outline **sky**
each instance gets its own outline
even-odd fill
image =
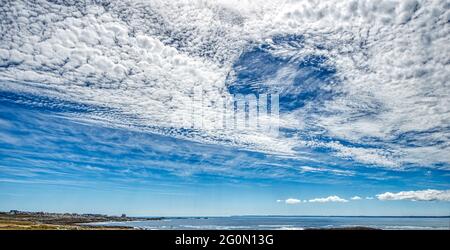
[[[121,214],[153,216],[292,215],[450,215],[450,209],[450,52],[450,6],[448,1],[255,1],[150,1],[129,0],[79,3],[60,1],[10,1],[0,7],[0,211],[12,210]],[[278,134],[251,128],[240,130],[217,127],[217,116],[235,95],[260,95],[279,94]],[[201,128],[185,122],[185,116],[201,109]],[[202,91],[202,105],[192,99],[196,88]],[[274,122],[273,115],[261,122]]]

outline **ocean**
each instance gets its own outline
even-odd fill
[[[90,223],[91,225],[106,226],[130,226],[138,229],[157,230],[207,230],[211,229],[226,230],[302,230],[308,228],[333,228],[356,227],[367,227],[388,230],[450,230],[450,217],[363,217],[348,216],[343,217],[339,216],[232,216],[228,217],[181,217],[165,218],[161,220],[132,221],[126,222],[112,222]]]

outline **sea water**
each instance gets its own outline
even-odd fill
[[[94,223],[94,225],[109,226],[128,226],[141,229],[158,230],[173,230],[177,229],[182,230],[205,230],[209,229],[242,230],[300,230],[310,228],[335,228],[358,227],[366,227],[390,230],[450,230],[450,217],[352,217],[300,216],[231,216],[229,217],[178,217],[139,221]]]

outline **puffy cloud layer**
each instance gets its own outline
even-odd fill
[[[5,14],[3,18],[0,69],[1,88],[16,91],[26,91],[89,104],[104,106],[118,110],[122,115],[101,113],[87,119],[98,120],[117,126],[132,126],[171,136],[186,137],[193,140],[217,143],[229,141],[241,146],[248,146],[270,151],[271,145],[277,145],[280,152],[289,152],[291,146],[272,136],[251,131],[237,134],[232,131],[209,131],[215,126],[214,121],[218,115],[222,115],[222,104],[227,102],[229,95],[224,90],[224,82],[228,69],[222,62],[236,54],[233,47],[241,44],[245,41],[235,41],[240,23],[239,15],[233,20],[234,12],[216,4],[177,2],[172,7],[161,1],[146,3],[138,1],[91,3],[74,3],[63,1],[48,2],[44,1],[18,1],[7,3],[3,8]],[[201,103],[192,103],[193,89],[199,87],[203,92],[203,120],[204,130],[181,134],[178,129],[191,128],[184,118],[195,110],[199,110]],[[219,29],[222,34],[217,36]]]
[[[439,190],[427,189],[429,190],[409,191],[403,191],[396,193],[394,193],[388,192],[376,195],[376,197],[380,200],[401,200],[424,201],[450,201],[450,190]]]
[[[293,30],[302,23],[307,23],[309,29],[331,33],[325,40],[331,44],[341,44],[328,52],[344,81],[340,87],[343,95],[326,103],[323,111],[333,115],[322,115],[316,120],[328,135],[358,143],[364,141],[374,147],[350,147],[334,142],[323,145],[335,149],[341,157],[348,157],[364,162],[393,167],[398,167],[408,163],[430,165],[437,162],[449,163],[448,153],[449,143],[447,139],[449,135],[448,123],[449,119],[449,90],[448,86],[449,68],[448,23],[450,11],[445,1],[414,1],[306,1],[299,4],[289,3],[290,8],[285,15],[291,18]],[[349,42],[346,38],[354,40]]]
[[[113,126],[130,126],[168,135],[211,143],[225,143],[258,150],[299,157],[299,149],[326,148],[337,157],[376,166],[399,168],[407,166],[424,166],[449,170],[450,130],[450,90],[449,86],[450,72],[449,24],[450,10],[448,1],[440,0],[373,1],[369,0],[349,1],[213,1],[95,1],[77,2],[57,0],[53,1],[8,1],[1,7],[0,44],[0,90],[28,92],[119,110],[118,113],[99,111],[86,119],[104,122]],[[211,130],[213,119],[229,96],[224,82],[236,58],[251,44],[266,42],[275,34],[298,34],[306,36],[304,50],[295,51],[280,47],[276,53],[280,56],[293,56],[324,55],[336,70],[339,83],[332,86],[333,98],[320,103],[311,100],[303,108],[282,115],[281,126],[298,131],[295,135],[287,135],[276,138],[271,135],[252,131],[245,133]],[[178,132],[187,127],[182,116],[198,108],[191,102],[192,88],[202,86],[208,107],[204,110],[206,130],[191,132]],[[328,168],[303,169],[303,171],[332,172]],[[315,135],[332,139],[324,141],[314,138]],[[341,172],[346,176],[352,172]]]

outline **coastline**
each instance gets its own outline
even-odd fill
[[[358,231],[365,230],[425,230],[442,229],[447,230],[447,226],[440,223],[429,224],[435,218],[450,219],[450,217],[400,217],[394,221],[388,220],[397,218],[398,217],[357,217],[327,216],[323,217],[299,216],[291,218],[280,216],[249,216],[213,217],[129,217],[124,214],[120,216],[114,216],[98,214],[59,213],[37,212],[29,212],[14,210],[8,212],[0,212],[0,230],[216,230],[306,230],[310,231],[349,230],[354,230]],[[418,221],[410,220],[416,218],[421,218],[422,221],[426,219],[425,223]],[[377,220],[370,220],[370,218],[380,218]],[[380,220],[385,222],[379,223]]]
[[[143,230],[142,228],[138,228],[131,226],[122,225],[118,226],[104,225],[96,225],[91,223],[127,222],[132,221],[159,220],[165,219],[161,217],[154,218],[140,217],[112,216],[97,214],[87,214],[65,213],[56,213],[34,212],[10,211],[12,212],[0,212],[0,230]],[[381,229],[366,227],[346,227],[342,228],[306,228],[303,230],[379,230]]]
[[[0,230],[133,230],[136,228],[129,226],[103,226],[91,225],[87,223],[110,222],[116,222],[152,220],[159,220],[163,218],[159,218],[127,217],[126,215],[118,216],[111,216],[99,214],[87,214],[65,213],[28,212],[14,210],[9,212],[0,212]]]

